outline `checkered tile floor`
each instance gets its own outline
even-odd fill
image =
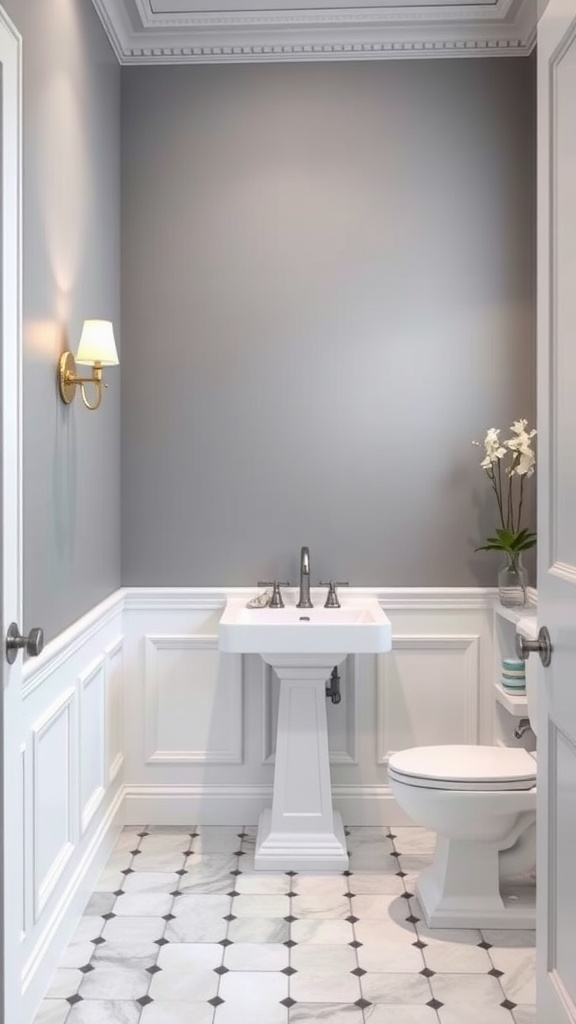
[[[34,1024],[311,1024],[322,1020],[331,1024],[534,1024],[534,931],[428,930],[413,892],[415,876],[430,860],[435,837],[421,828],[347,828],[351,869],[347,873],[326,875],[254,872],[255,827],[131,827],[123,831]]]

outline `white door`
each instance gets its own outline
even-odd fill
[[[538,901],[537,924],[538,967],[537,1024],[565,1024],[576,1021],[576,419],[576,0],[551,0],[538,25],[538,304],[539,472],[538,483],[538,620],[549,629],[553,648],[550,667],[540,668],[538,750]]]
[[[22,654],[9,666],[5,657],[5,637],[10,622],[22,623],[21,470],[20,422],[21,412],[21,340],[20,198],[21,156],[20,138],[21,84],[20,66],[21,44],[18,34],[0,6],[0,122],[1,141],[0,210],[0,368],[1,375],[0,460],[2,475],[0,514],[0,561],[2,569],[0,660],[0,680],[2,687],[0,744],[2,748],[0,788],[2,845],[0,892],[2,907],[2,925],[0,929],[0,950],[2,973],[0,1020],[21,1024],[21,944],[23,924],[22,805],[23,778],[20,727]]]

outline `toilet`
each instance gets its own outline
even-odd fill
[[[416,893],[429,926],[451,928],[533,928],[535,924],[535,892],[533,873],[536,861],[536,755],[521,748],[463,745],[412,748],[391,754],[388,767],[389,784],[399,807],[417,824],[437,833],[433,864],[421,872],[416,883]],[[532,728],[536,733],[536,709],[538,660],[534,656],[526,662],[527,704]],[[537,631],[532,619],[523,619],[516,630],[529,639],[536,639]]]

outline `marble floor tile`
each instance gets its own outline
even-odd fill
[[[218,943],[171,943],[161,947],[157,964],[163,970],[185,970],[190,972],[212,970],[222,965],[224,952],[224,947]]]
[[[537,1024],[536,1015],[536,1006],[532,1004],[528,1005],[517,1005],[512,1012],[515,1024]]]
[[[241,895],[234,898],[231,912],[238,918],[246,917],[267,918],[284,918],[290,914],[290,899],[284,895]]]
[[[514,1020],[510,1011],[498,1005],[483,1006],[476,1006],[469,1004],[465,1010],[465,1018],[466,1024],[514,1024]],[[464,1009],[462,1005],[454,1005],[448,1004],[438,1009],[440,1024],[463,1024],[463,1015]]]
[[[348,944],[354,941],[354,933],[352,924],[345,920],[338,920],[305,918],[294,921],[291,926],[291,937],[296,943],[311,944]]]
[[[360,980],[363,998],[372,1003],[378,1004],[383,1003],[397,1005],[407,1004],[412,1005],[425,1004],[432,998],[430,988],[426,978],[419,974],[397,973],[366,973]]]
[[[504,998],[501,986],[498,979],[489,975],[473,974],[436,974],[429,979],[434,997],[445,1004],[459,1008],[474,1006],[478,1008],[493,1007],[500,1004]]]
[[[80,944],[94,939],[100,935],[104,926],[104,922],[99,918],[95,916],[82,916],[73,935],[70,945]]]
[[[282,971],[289,967],[290,951],[284,944],[272,943],[236,943],[226,948],[223,965],[231,971]]]
[[[422,951],[427,968],[439,973],[482,973],[487,974],[493,966],[487,951],[474,945],[452,944],[448,942],[435,942],[429,943],[429,939],[423,939],[428,944]]]
[[[144,852],[139,856],[133,857],[132,869],[136,872],[177,872],[186,867],[186,858],[184,852],[178,851],[166,851],[164,852]]]
[[[112,911],[117,898],[112,890],[111,892],[96,892],[92,894],[84,910],[83,916],[101,916]]]
[[[410,944],[391,942],[384,938],[376,943],[363,945],[357,950],[359,967],[366,971],[377,973],[391,972],[396,973],[416,974],[425,968],[421,951]],[[356,935],[362,934],[356,925]]]
[[[149,825],[138,831],[145,831],[151,836],[164,836],[168,837],[177,836],[186,836],[190,837],[192,834],[197,832],[197,825],[193,823],[189,825]]]
[[[434,1009],[425,1005],[414,1006],[404,1005],[376,1004],[365,1009],[365,1024],[437,1024],[438,1018]],[[459,1024],[469,1024],[461,1016]]]
[[[294,947],[291,952],[291,967],[308,974],[331,976],[349,973],[357,969],[356,950],[347,945],[329,944],[303,944]]]
[[[216,943],[222,941],[226,937],[227,923],[224,919],[230,912],[231,898],[226,896],[209,894],[211,895],[193,895],[177,897],[172,912],[175,918],[167,923],[164,937],[170,942],[205,942]]]
[[[179,884],[180,890],[184,893],[223,894],[233,890],[234,877],[230,873],[237,869],[238,858],[231,855],[219,854],[192,854],[186,861],[186,875],[181,877]]]
[[[70,1010],[70,1004],[64,999],[46,999],[42,1002],[33,1024],[65,1024],[66,1019]]]
[[[351,915],[350,899],[344,895],[338,896],[320,895],[309,894],[292,898],[291,914],[298,918],[328,919],[332,920],[339,919],[344,920]]]
[[[245,1015],[241,1018],[250,1022],[250,1012],[255,1020],[266,1019],[266,1014],[270,1013],[270,1020],[287,1020],[287,1010],[280,1002],[288,998],[288,977],[282,973],[268,972],[230,972],[221,977],[218,995],[227,1004],[229,1009]],[[218,1020],[217,1013],[223,1008],[219,1007],[214,1021]],[[232,1016],[228,1019],[233,1022]]]
[[[290,977],[290,996],[298,1002],[325,1003],[331,1000],[340,1003],[353,1003],[361,998],[360,979],[351,973],[346,973],[335,975],[306,973],[300,971]],[[307,947],[311,949],[315,947]]]
[[[171,1000],[197,1002],[207,1001],[216,997],[219,984],[219,975],[212,970],[190,970],[184,968],[180,969],[164,969],[153,975],[149,991],[150,997],[155,1000],[169,1001]]]
[[[140,856],[148,856],[184,853],[192,847],[193,839],[191,834],[192,830],[185,827],[181,831],[167,832],[152,832],[140,839],[139,844]]]
[[[490,943],[492,947],[497,948],[528,949],[536,947],[536,933],[534,929],[528,930],[504,930],[482,929],[482,936],[484,940]]]
[[[289,1009],[289,1024],[316,1024],[320,1022],[326,1024],[364,1024],[364,1018],[361,1010],[353,1004],[321,1003],[299,1003]]]
[[[359,941],[368,944],[375,944],[388,942],[410,946],[419,939],[414,925],[407,921],[399,922],[391,920],[371,919],[359,919],[354,925],[356,937]]]
[[[407,900],[394,894],[355,895],[352,899],[352,911],[353,915],[363,921],[376,920],[402,922],[406,920],[410,913]]]
[[[163,893],[167,894],[177,889],[180,883],[180,877],[176,873],[148,872],[135,872],[123,877],[123,888],[126,893]]]
[[[46,994],[46,998],[59,999],[66,999],[77,992],[84,976],[82,972],[78,969],[70,968],[61,968],[56,971],[49,988]]]
[[[196,854],[208,854],[213,853],[232,854],[238,851],[241,847],[242,840],[239,835],[243,831],[242,827],[230,826],[197,826],[197,834],[193,840],[192,848]]]
[[[214,1017],[214,1024],[288,1024],[288,1009],[279,1003],[270,1005],[263,1002],[257,1006],[227,1002],[217,1007]]]
[[[130,851],[139,847],[141,840],[139,833],[146,831],[145,826],[128,826],[123,828],[118,837],[114,848],[115,852],[122,851]]]
[[[80,968],[88,964],[93,956],[96,947],[91,941],[79,943],[74,943],[68,946],[61,958],[59,968]]]
[[[278,919],[264,918],[250,918],[246,917],[230,921],[227,938],[235,943],[282,943],[288,941],[290,937],[290,925],[282,918]]]
[[[414,826],[393,826],[390,831],[395,837],[393,841],[395,849],[401,854],[427,855],[431,857],[434,852],[436,841],[436,834],[423,828]]]
[[[125,966],[135,970],[146,970],[154,965],[158,957],[159,946],[155,943],[144,943],[131,941],[127,942],[116,942],[108,941],[92,947],[93,951],[91,962],[95,967],[109,966],[110,967]]]
[[[387,894],[399,896],[405,891],[403,879],[397,876],[398,865],[394,862],[389,873],[365,870],[357,870],[348,878],[349,890],[358,895],[378,895]]]
[[[162,917],[140,917],[122,916],[107,920],[101,934],[106,941],[122,942],[149,943],[154,942],[163,937],[166,923]]]
[[[101,874],[94,887],[94,893],[105,892],[114,892],[124,887],[126,877],[122,872],[115,869],[111,870],[106,868]]]
[[[168,893],[150,893],[130,892],[114,898],[113,911],[117,917],[151,917],[160,918],[169,913],[172,907],[174,898]]]
[[[72,1006],[65,1024],[138,1024],[142,1006],[138,1002],[119,1000],[98,1000],[94,999],[81,1002]]]
[[[243,872],[234,878],[233,884],[235,891],[242,895],[284,895],[291,890],[293,880],[286,873],[269,873],[253,871],[255,872]]]
[[[214,1007],[207,1002],[195,1003],[188,1001],[171,1001],[154,1001],[143,1008],[139,1024],[212,1024],[214,1016]]]
[[[292,891],[303,897],[312,897],[332,899],[339,898],[348,892],[349,882],[348,877],[341,874],[323,875],[310,875],[298,873],[292,880]]]
[[[536,999],[536,951],[531,949],[500,948],[494,947],[489,952],[495,967],[504,972],[501,983],[507,998],[518,1004],[534,1004]]]
[[[146,995],[150,984],[150,975],[147,971],[134,968],[130,966],[115,964],[117,965],[98,964],[91,972],[84,975],[78,993],[84,1000],[136,1000]]]

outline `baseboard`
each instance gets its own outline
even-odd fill
[[[124,821],[128,825],[152,824],[157,825],[255,825],[261,812],[272,804],[272,786],[249,786],[140,786],[130,785],[125,787]],[[363,786],[335,785],[332,789],[335,809],[340,812],[345,823],[351,825],[393,825],[410,824],[409,820],[398,807],[389,788],[385,786]]]
[[[22,1021],[32,1021],[57,969],[63,953],[70,941],[88,899],[111,853],[123,824],[124,789],[120,786],[101,820],[43,929],[23,969],[22,976]]]

